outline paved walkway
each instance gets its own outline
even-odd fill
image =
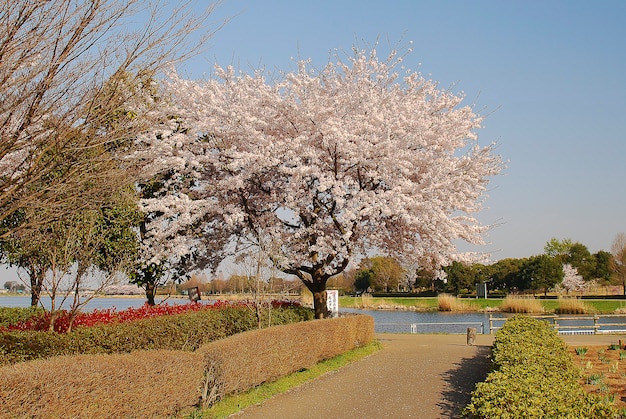
[[[418,418],[422,419],[459,417],[459,412],[468,402],[475,383],[484,379],[489,369],[488,356],[493,337],[489,335],[478,335],[474,346],[467,346],[465,335],[381,334],[377,335],[384,349],[373,355],[271,399],[259,406],[253,406],[235,415],[238,418],[298,419],[341,418]]]
[[[476,382],[483,381],[490,368],[488,357],[493,340],[493,335],[478,335],[474,346],[466,345],[466,335],[380,334],[376,336],[384,348],[375,354],[271,399],[260,405],[250,407],[234,415],[236,419],[248,418],[263,419],[307,419],[332,418],[336,419],[433,418],[458,418],[462,409],[469,401]],[[607,345],[617,343],[619,339],[626,342],[626,335],[575,335],[561,337],[571,346]]]

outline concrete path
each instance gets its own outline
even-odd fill
[[[385,418],[450,418],[459,417],[459,411],[470,401],[470,394],[476,382],[484,380],[489,368],[488,356],[493,337],[489,335],[478,335],[474,346],[467,346],[465,335],[381,334],[377,335],[384,349],[367,358],[305,384],[287,393],[279,395],[258,406],[253,406],[233,416],[237,418],[299,419],[340,418],[378,419]]]
[[[238,419],[246,418],[265,419],[317,419],[322,418],[344,419],[460,418],[460,412],[469,401],[476,382],[483,381],[490,369],[489,356],[494,335],[478,335],[474,346],[466,345],[466,335],[378,334],[377,339],[383,344],[383,350],[371,356],[271,399],[260,405],[250,407],[232,416]],[[563,335],[563,339],[571,346],[588,346],[617,344],[620,339],[626,343],[626,335]]]

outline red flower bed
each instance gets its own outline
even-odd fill
[[[89,327],[98,325],[129,322],[152,317],[180,314],[195,311],[233,307],[251,306],[249,302],[237,302],[217,301],[210,304],[194,302],[173,305],[163,304],[152,306],[145,304],[138,308],[130,308],[117,312],[115,308],[103,309],[96,309],[90,312],[81,312],[76,315],[72,327]],[[51,312],[46,312],[42,315],[36,316],[26,321],[15,324],[5,328],[0,328],[0,331],[48,331],[51,319]],[[54,330],[59,333],[67,332],[70,320],[70,313],[65,310],[57,311]],[[283,308],[301,306],[298,302],[273,300],[272,308]]]

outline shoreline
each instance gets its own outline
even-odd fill
[[[554,307],[548,306],[542,311],[515,311],[503,310],[496,301],[502,301],[502,299],[493,299],[494,305],[464,304],[448,309],[440,309],[435,303],[414,305],[392,303],[389,299],[381,299],[380,304],[375,301],[369,301],[366,305],[358,304],[353,300],[344,301],[344,304],[340,304],[341,308],[348,309],[369,311],[394,312],[437,313],[444,313],[469,314],[476,313],[483,314],[496,313],[534,315],[557,315]],[[597,301],[612,303],[609,307],[586,307],[591,309],[585,312],[559,313],[563,315],[591,315],[595,314],[606,315],[626,315],[625,300],[612,299],[608,300],[601,299],[595,300],[590,299],[585,302]],[[146,300],[145,294],[97,294],[87,296],[80,300],[100,300],[105,299],[122,300]],[[214,301],[238,301],[253,298],[252,296],[236,294],[231,295],[203,294],[200,302]],[[178,303],[190,301],[187,295],[177,294],[172,295],[160,294],[154,297],[158,300],[158,304],[169,301]],[[19,298],[30,299],[30,294],[24,293],[8,293],[0,292],[0,307],[4,298]],[[312,306],[311,302],[298,296],[298,298],[303,306]],[[425,297],[429,300],[436,300],[436,298]],[[538,300],[552,302],[553,300]]]

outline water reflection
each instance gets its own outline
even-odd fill
[[[82,309],[84,311],[90,311],[96,309],[114,308],[119,311],[133,307],[138,308],[144,305],[146,301],[145,296],[131,296],[127,297],[96,297],[89,301]],[[0,307],[30,307],[30,295],[26,296],[0,296]],[[170,304],[184,304],[190,301],[186,298],[171,298],[166,301]],[[41,303],[46,309],[50,309],[51,303],[50,297],[41,297]],[[58,297],[55,299],[57,308],[61,304],[62,299]],[[68,299],[62,308],[67,309],[71,300]],[[159,304],[162,300],[157,298],[155,303]]]
[[[395,311],[363,310],[344,308],[339,311],[366,314],[372,316],[375,322],[375,333],[453,333],[463,334],[467,332],[467,328],[471,327],[476,328],[478,333],[489,333],[489,313],[467,313],[433,312]]]

